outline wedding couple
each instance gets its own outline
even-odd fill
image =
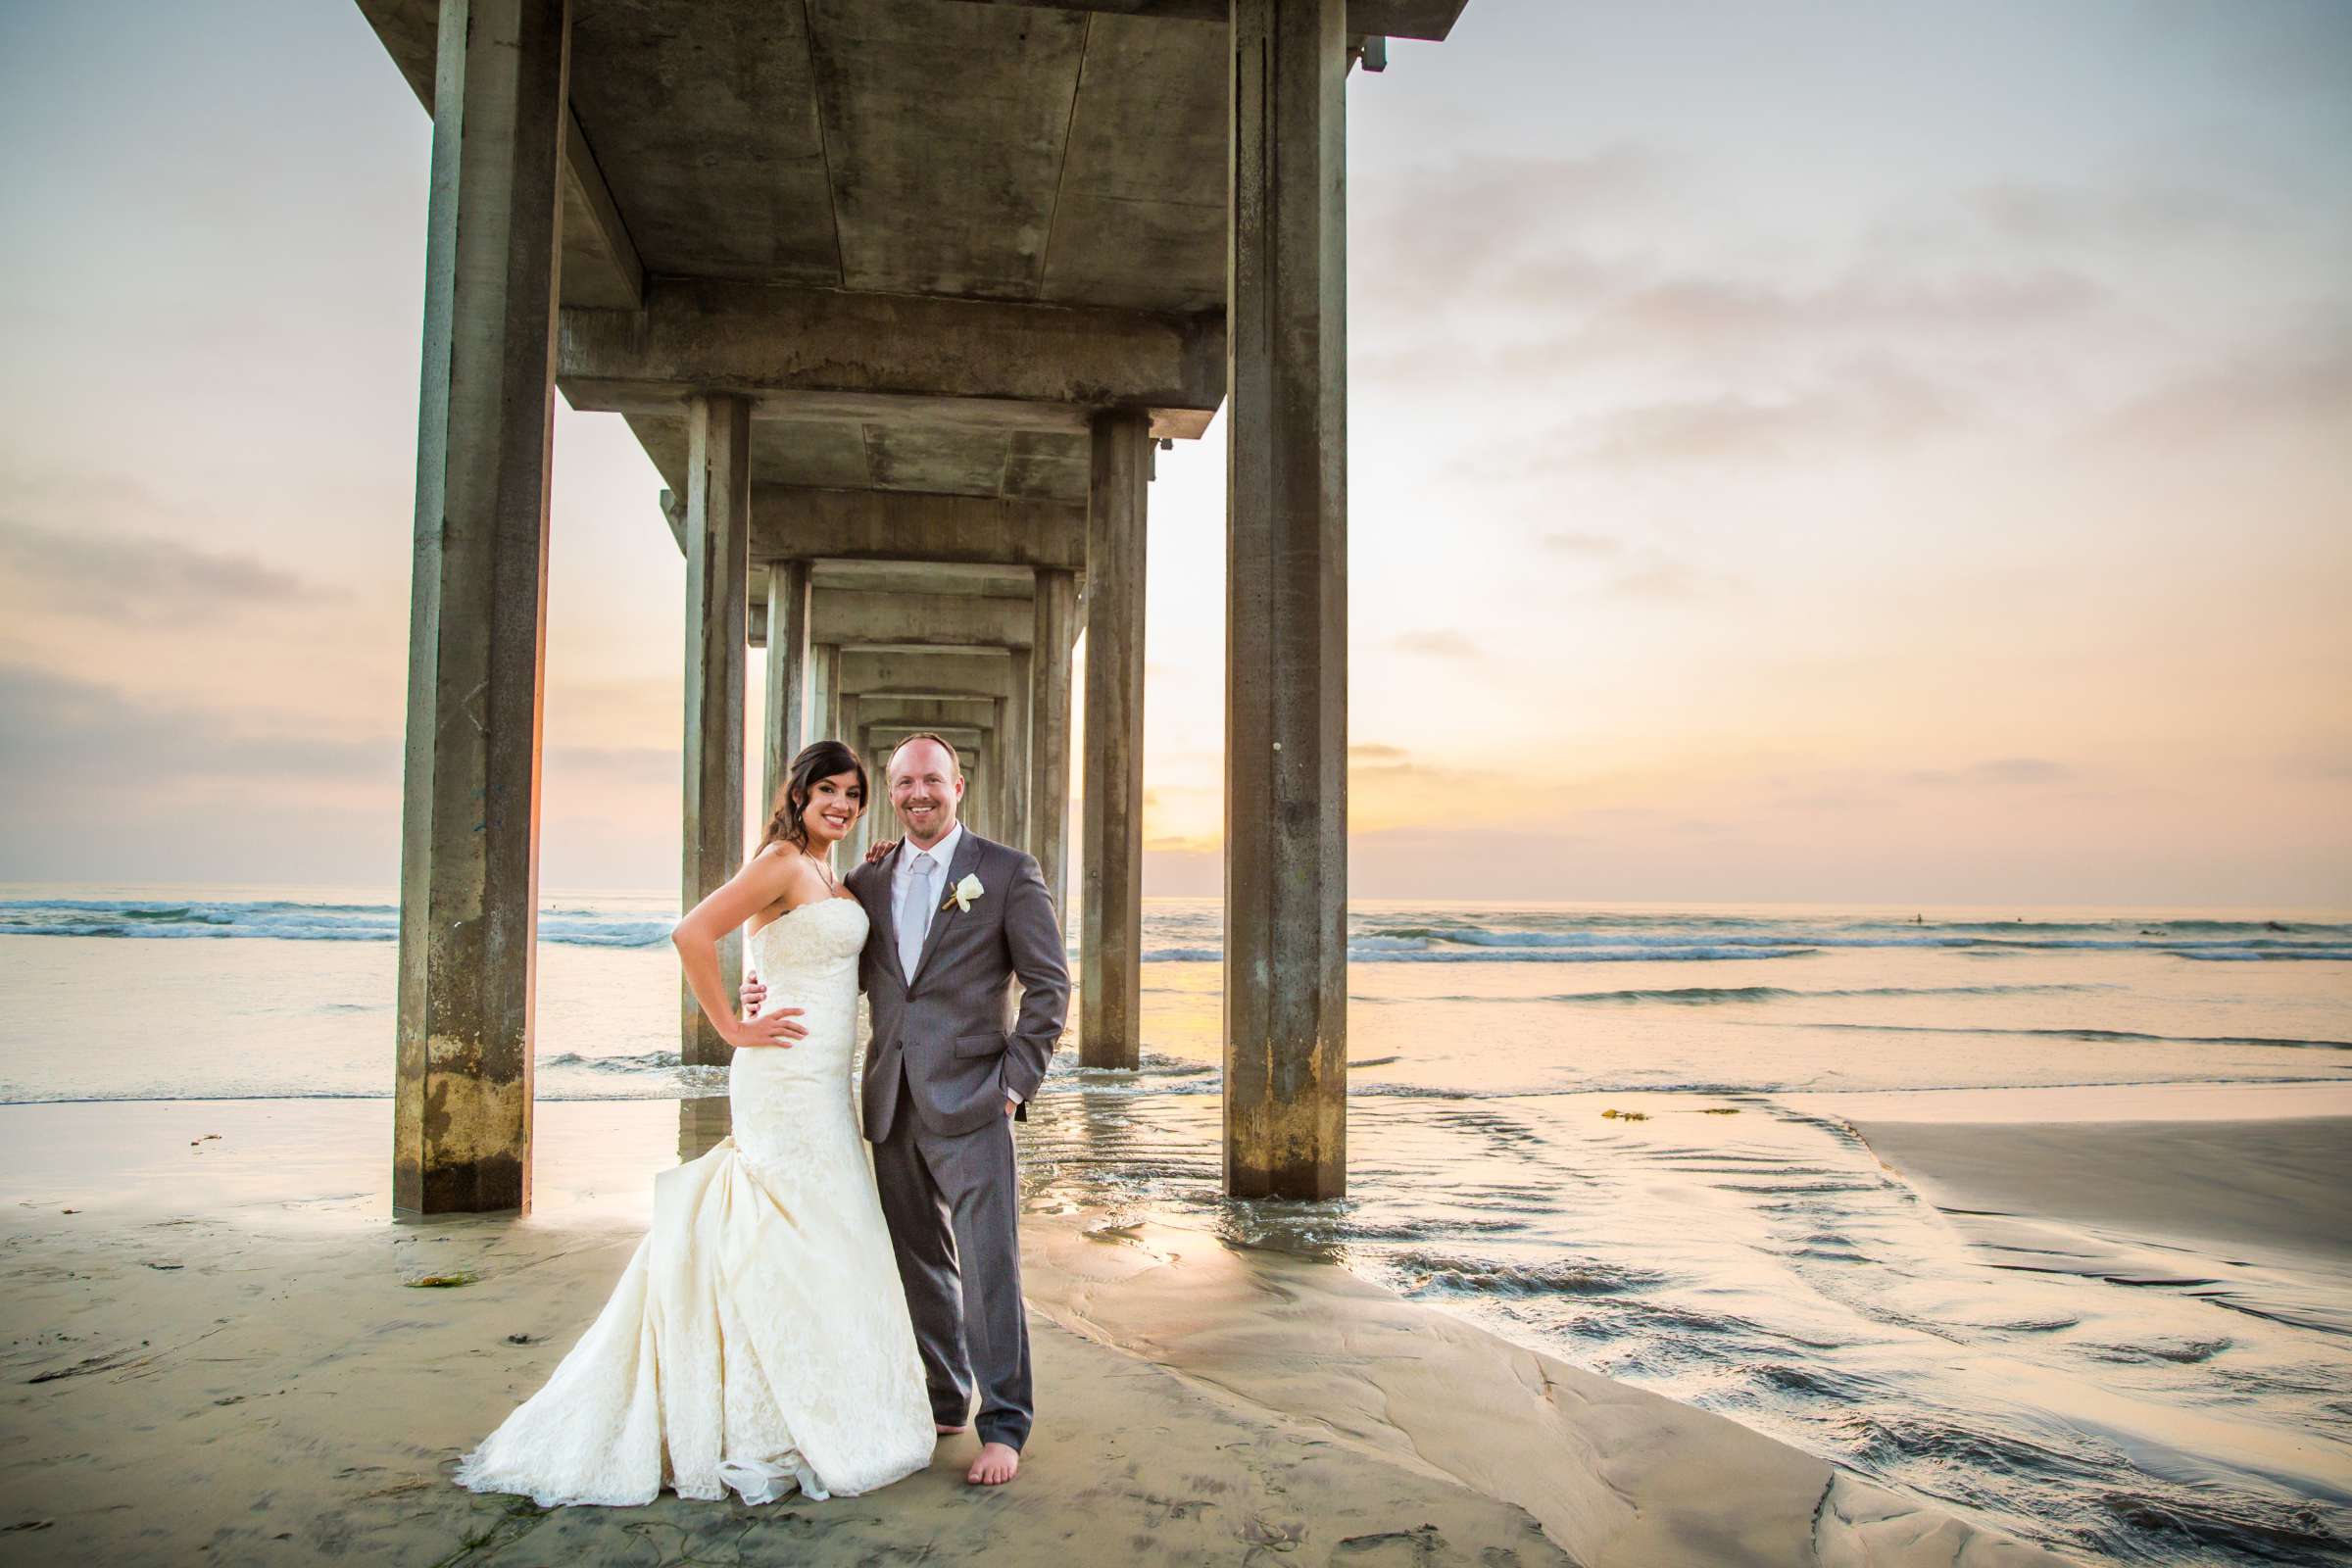
[[[526,1494],[540,1504],[642,1504],[668,1485],[682,1496],[715,1500],[730,1487],[748,1502],[866,1493],[927,1466],[940,1436],[962,1431],[976,1391],[979,1448],[966,1480],[992,1486],[1013,1479],[1033,1416],[1028,1342],[1019,1280],[1013,1119],[1024,1118],[1064,1024],[1069,986],[1056,912],[1033,858],[966,831],[956,817],[964,785],[955,748],[929,734],[905,741],[888,761],[888,790],[908,837],[892,852],[837,879],[828,860],[872,799],[865,764],[840,741],[816,741],[796,758],[760,845],[736,876],[686,914],[672,934],[693,995],[735,1052],[729,1082],[733,1134],[705,1155],[655,1178],[655,1220],[602,1312],[542,1388],[458,1467],[458,1481],[474,1491]],[[724,993],[718,941],[749,923],[741,1013]],[[868,995],[872,1024],[859,1106],[849,1089],[859,990]],[[1014,977],[1022,987],[1016,1019],[1007,993]]]

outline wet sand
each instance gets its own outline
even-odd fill
[[[1042,1411],[1021,1480],[1000,1493],[961,1485],[971,1438],[950,1439],[930,1470],[874,1496],[757,1508],[663,1499],[643,1509],[542,1509],[451,1487],[449,1465],[545,1377],[600,1304],[644,1225],[646,1173],[696,1136],[692,1113],[662,1102],[542,1105],[538,1209],[528,1221],[391,1222],[378,1167],[384,1102],[44,1105],[0,1108],[0,1560],[559,1562],[932,1559],[1493,1563],[2026,1563],[2057,1560],[1876,1487],[1725,1420],[1566,1366],[1326,1266],[1155,1226],[1112,1230],[1083,1215],[1028,1219],[1024,1247]]]
[[[2315,1116],[2273,1120],[2140,1121],[2107,1125],[1856,1121],[1856,1127],[1882,1158],[1946,1209],[2054,1218],[2155,1241],[2190,1242],[2227,1255],[2292,1257],[2352,1268],[2352,1117]]]

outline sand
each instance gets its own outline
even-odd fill
[[[2188,1242],[2231,1255],[2352,1264],[2352,1118],[2313,1117],[2256,1121],[2145,1121],[2114,1125],[1859,1122],[1854,1124],[1881,1158],[1946,1208],[2059,1218],[2153,1240]]]
[[[2338,1085],[2157,1086],[2127,1090],[1981,1091],[1939,1095],[1820,1097],[1810,1102],[1843,1116],[1886,1167],[1914,1187],[1997,1267],[2092,1275],[2127,1285],[2179,1288],[2238,1310],[2333,1333],[2352,1333],[2352,1209],[2342,1199],[2352,1182],[2352,1086]]]
[[[1054,1216],[1024,1222],[1041,1413],[1021,1479],[1001,1492],[963,1486],[972,1439],[949,1439],[931,1470],[870,1497],[752,1508],[666,1498],[643,1509],[542,1509],[451,1487],[450,1463],[542,1380],[602,1301],[643,1227],[645,1174],[681,1133],[669,1104],[541,1106],[538,1211],[529,1219],[397,1224],[386,1217],[381,1102],[265,1103],[16,1106],[0,1110],[0,1561],[494,1563],[850,1561],[1736,1564],[2019,1564],[2059,1560],[1869,1484],[1730,1422],[1565,1366],[1319,1263],[1234,1249],[1204,1234]]]

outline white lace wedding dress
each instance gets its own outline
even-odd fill
[[[851,1087],[859,957],[868,920],[857,902],[837,898],[798,906],[752,935],[746,956],[769,988],[764,1007],[801,1005],[808,1035],[793,1047],[738,1050],[730,1074],[733,1135],[700,1158],[655,1177],[655,1220],[603,1311],[542,1388],[458,1467],[458,1482],[477,1492],[528,1494],[539,1504],[643,1504],[668,1484],[682,1496],[714,1499],[731,1487],[748,1502],[866,1493],[927,1466],[936,1441],[921,1366]]]

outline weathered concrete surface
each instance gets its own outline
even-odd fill
[[[1346,512],[1345,136],[1346,18],[1342,0],[1234,0],[1232,393],[1228,416],[1228,630],[1226,803],[1225,1166],[1227,1191],[1236,1197],[1337,1198],[1346,1188],[1347,626]]]
[[[1033,776],[1031,712],[1032,695],[1030,668],[1033,652],[1016,649],[1007,660],[1008,688],[1003,695],[1004,774],[1006,803],[1003,841],[1034,853],[1029,802]]]
[[[805,559],[778,562],[767,571],[764,712],[762,730],[764,762],[761,810],[772,811],[789,773],[790,763],[810,738],[807,730],[807,700],[810,565]]]
[[[1009,697],[1026,676],[1015,668],[1016,660],[1026,660],[1026,651],[967,647],[905,652],[875,652],[852,649],[839,652],[838,686],[848,690],[913,697]]]
[[[1076,582],[1072,573],[1042,569],[1037,572],[1031,656],[1029,821],[1032,853],[1066,929],[1068,905],[1066,881],[1072,667],[1070,656],[1076,630]]]
[[[839,728],[837,708],[841,679],[842,651],[838,645],[812,644],[811,653],[810,708],[808,738],[846,738],[846,733]]]
[[[1084,499],[1086,416],[1113,404],[1153,408],[1155,434],[1198,439],[1223,394],[1221,332],[1226,306],[1227,0],[1064,0],[1053,6],[842,0],[782,8],[726,0],[692,6],[597,0],[575,28],[565,161],[563,299],[591,354],[563,376],[575,408],[622,410],[671,488],[684,491],[683,397],[705,390],[758,391],[755,482],[1078,501]],[[437,0],[357,0],[381,41],[429,111]],[[1354,0],[1348,33],[1443,38],[1463,0]],[[738,307],[768,324],[747,333]]]
[[[1000,703],[990,698],[905,698],[888,694],[858,693],[859,712],[867,725],[886,724],[902,725],[914,730],[955,728],[995,729]]]
[[[689,414],[692,448],[684,524],[687,547],[682,907],[690,908],[735,874],[744,858],[744,722],[747,679],[750,477],[748,402],[740,397],[722,394],[694,399]],[[733,1051],[710,1024],[681,977],[681,1060],[688,1064],[726,1064]],[[733,932],[720,946],[721,975],[730,994],[740,977],[741,934]]]
[[[1084,570],[1086,514],[1083,503],[1020,501],[988,496],[755,484],[753,560],[914,561],[1010,565]]]
[[[1428,40],[1445,40],[1468,0],[1348,0],[1346,24],[1351,37],[1368,34]],[[1230,19],[1230,0],[964,0],[971,3],[1089,13],[1159,21],[1186,21],[1224,24]]]
[[[559,383],[575,408],[657,413],[705,387],[778,399],[778,411],[789,416],[791,394],[861,394],[1214,411],[1222,397],[1223,330],[1213,316],[1163,316],[1095,307],[891,295],[693,278],[650,279],[644,308],[636,312],[565,309],[560,319]]]
[[[402,919],[398,959],[393,1202],[401,1210],[435,1213],[527,1208],[529,1202],[539,769],[555,294],[568,21],[564,0],[474,0],[439,39],[438,88],[451,109],[435,126],[427,244],[402,843]]]
[[[844,592],[854,596],[891,596],[919,609],[944,596],[961,596],[1026,605],[1034,594],[1034,575],[1028,567],[918,561],[820,561],[808,563],[810,586],[835,606],[867,602],[859,597],[845,602],[837,596]],[[766,647],[768,619],[766,569],[754,567],[748,638],[755,648]],[[839,635],[841,626],[828,627],[828,635]],[[858,648],[877,646],[852,641]]]
[[[1151,451],[1143,418],[1129,412],[1100,416],[1094,430],[1086,609],[1086,748],[1081,798],[1081,1063],[1090,1067],[1133,1069],[1140,1062],[1140,967],[1147,525]]]
[[[601,3],[585,7],[575,36],[572,97],[579,124],[646,272],[879,291],[1215,311],[1224,304],[1224,124],[1229,66],[1220,25],[1227,16],[1227,0],[1053,0],[1050,6],[838,0],[785,7],[711,2],[695,6]],[[358,0],[389,54],[430,110],[435,0]],[[1443,39],[1462,10],[1462,0],[1353,0],[1346,24],[1349,33]],[[566,302],[579,260],[566,230]]]
[[[811,633],[816,640],[846,648],[987,645],[997,647],[1027,646],[1036,629],[1030,605],[1022,600],[971,594],[910,594],[816,588],[812,593]]]
[[[566,115],[563,232],[564,267],[562,303],[580,307],[634,310],[643,304],[645,277],[642,262],[575,115]]]

